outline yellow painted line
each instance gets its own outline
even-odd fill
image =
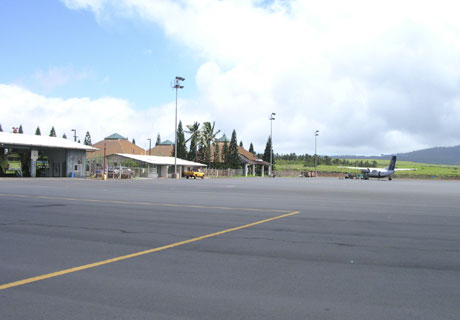
[[[207,209],[234,210],[246,211],[269,212],[286,213],[291,211],[285,210],[271,209],[249,208],[230,207],[220,206],[189,205],[183,204],[158,203],[154,202],[139,202],[131,201],[111,200],[97,199],[75,198],[62,197],[42,196],[23,195],[17,194],[6,194],[0,193],[0,196],[5,197],[31,198],[38,199],[47,199],[54,200],[71,201],[88,202],[105,203],[122,204],[126,204],[130,205],[132,204],[139,205],[152,206],[175,207]]]
[[[155,248],[130,254],[110,259],[97,262],[63,270],[39,276],[0,285],[0,290],[2,290],[31,283],[75,272],[100,266],[107,264],[132,258],[156,252],[176,247],[209,238],[218,236],[227,233],[239,230],[272,221],[295,215],[301,212],[298,211],[289,213],[266,219],[240,226],[209,234],[186,240]]]

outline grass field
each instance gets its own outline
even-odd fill
[[[419,178],[457,179],[460,179],[460,166],[440,165],[429,164],[406,161],[397,161],[396,168],[415,168],[415,171],[403,171],[395,174],[396,177]],[[299,173],[303,171],[314,171],[315,167],[305,167],[303,161],[295,161],[283,160],[277,159],[275,165],[275,171],[298,171]],[[344,168],[340,168],[334,165],[319,165],[317,168],[318,172],[336,173],[357,172],[351,169]],[[360,160],[372,162],[372,161],[376,160],[380,169],[388,166],[390,160],[366,159],[347,159],[350,161]]]

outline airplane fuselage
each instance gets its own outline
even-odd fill
[[[366,177],[371,178],[384,178],[388,177],[391,181],[392,177],[391,177],[394,172],[394,170],[384,169],[373,169],[367,168],[369,169],[362,169],[361,171]]]

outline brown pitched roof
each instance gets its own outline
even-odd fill
[[[257,159],[253,154],[242,147],[238,146],[238,151],[239,155],[242,155],[248,159],[254,161],[258,160]]]
[[[151,149],[150,150],[150,155],[155,156],[165,156],[170,157],[173,155],[174,149],[174,145],[162,145],[160,144]],[[146,154],[147,155],[149,155],[149,151],[147,149]]]
[[[99,157],[104,155],[104,145],[106,149],[106,156],[109,155],[119,153],[145,155],[146,153],[144,149],[132,143],[127,140],[121,139],[115,140],[104,140],[100,141],[92,146],[100,150],[93,152],[87,152],[87,158]]]
[[[253,154],[242,147],[238,146],[238,154],[243,156],[251,161],[257,161],[257,159]],[[225,142],[217,142],[217,144],[219,147],[219,162],[222,162],[222,154],[224,143]],[[214,143],[211,147],[211,161],[214,161]]]

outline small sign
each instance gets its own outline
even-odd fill
[[[38,150],[32,150],[31,153],[31,160],[35,160],[34,161],[38,160]]]

